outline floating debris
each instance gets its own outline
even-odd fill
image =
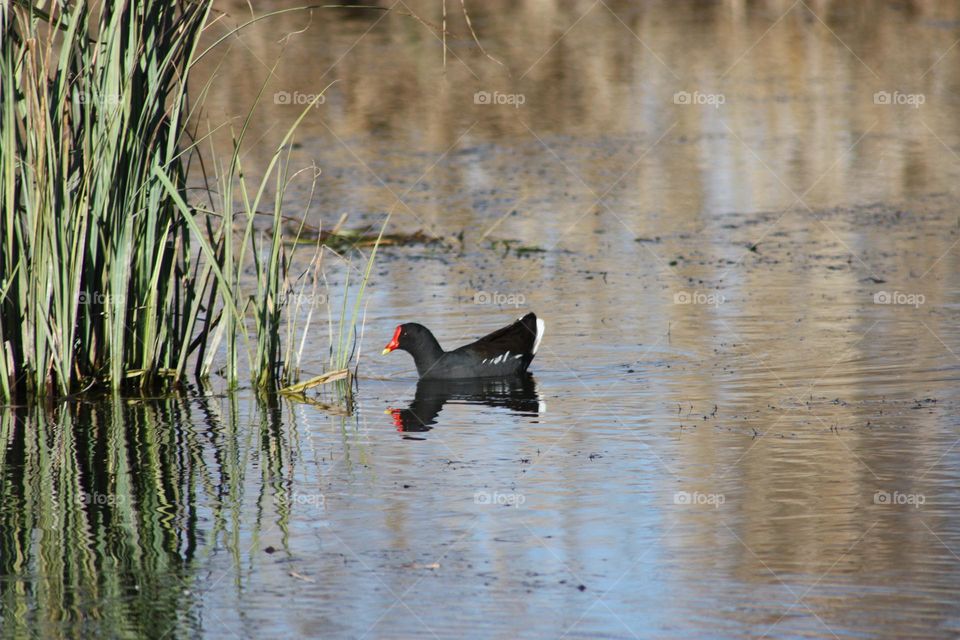
[[[288,575],[293,578],[307,582],[312,583],[316,582],[316,580],[303,575],[298,573],[294,571],[290,571]]]
[[[519,256],[536,253],[545,253],[547,249],[544,249],[538,246],[532,246],[524,245],[516,248],[515,253]]]
[[[337,251],[346,251],[356,248],[372,247],[376,245],[380,233],[372,228],[365,229],[343,229],[328,231],[320,231],[313,229],[302,229],[296,240],[296,244],[321,244]],[[380,240],[380,246],[441,245],[445,244],[441,238],[431,235],[421,229],[411,233],[385,233]]]
[[[488,248],[493,251],[499,251],[504,258],[512,252],[519,257],[540,253],[546,253],[547,249],[534,245],[528,245],[520,244],[521,241],[513,239],[495,239],[489,241]]]

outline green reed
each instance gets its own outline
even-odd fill
[[[224,376],[232,388],[246,373],[258,389],[271,391],[295,382],[299,353],[288,346],[297,336],[287,332],[287,346],[281,340],[292,284],[287,272],[293,255],[284,242],[281,211],[284,191],[290,179],[286,154],[299,119],[278,146],[259,184],[246,183],[239,153],[247,123],[234,139],[234,152],[226,162],[214,157],[217,210],[200,208],[187,196],[187,175],[203,141],[191,137],[188,127],[199,104],[191,104],[187,90],[192,69],[205,52],[199,48],[213,0],[170,0],[107,3],[61,0],[44,13],[25,0],[0,3],[0,342],[0,397],[65,396],[95,387],[169,389],[184,381],[190,366],[199,379],[209,376],[219,358],[225,357]],[[257,237],[254,221],[268,199],[268,246]],[[256,282],[252,291],[245,291],[240,275],[252,264]],[[356,323],[356,308],[349,318],[343,312],[338,322]],[[346,369],[349,358],[336,357],[334,365]]]

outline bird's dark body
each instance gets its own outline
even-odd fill
[[[528,313],[515,322],[471,343],[450,351],[444,351],[432,333],[425,326],[415,323],[408,323],[398,327],[394,348],[408,351],[413,356],[420,380],[446,380],[506,377],[526,372],[535,354],[544,326],[533,313]]]

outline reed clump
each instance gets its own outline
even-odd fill
[[[0,342],[0,397],[63,397],[94,388],[160,390],[178,387],[190,374],[203,380],[221,370],[229,386],[237,386],[245,375],[258,390],[271,391],[296,383],[304,340],[291,329],[289,297],[294,287],[288,272],[299,238],[284,240],[283,194],[290,179],[287,154],[298,120],[279,145],[258,184],[247,184],[239,158],[245,125],[235,134],[232,158],[214,160],[214,207],[200,207],[188,197],[187,176],[203,141],[187,130],[200,104],[191,102],[188,87],[194,66],[204,53],[200,41],[210,18],[212,0],[165,0],[106,3],[60,0],[42,11],[26,0],[0,3]],[[348,317],[346,306],[330,335],[337,334],[332,366],[348,369],[359,298]],[[263,219],[265,208],[269,234],[255,233],[254,219]],[[362,271],[361,291],[370,272],[368,263]],[[241,278],[253,268],[254,285]]]

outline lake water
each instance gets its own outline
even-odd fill
[[[306,403],[260,401],[247,390],[162,400],[95,401],[0,413],[0,624],[10,636],[651,638],[939,638],[960,635],[960,309],[958,188],[960,169],[960,4],[952,2],[467,2],[471,22],[488,57],[472,41],[460,3],[448,2],[449,49],[444,69],[440,1],[382,3],[393,11],[345,9],[285,14],[253,25],[207,61],[216,72],[205,116],[212,126],[245,114],[266,79],[263,101],[251,122],[244,166],[260,171],[309,98],[330,85],[299,127],[290,166],[322,169],[313,199],[305,176],[290,188],[287,211],[327,228],[348,212],[347,227],[379,227],[390,211],[389,231],[430,233],[445,242],[382,249],[367,293],[355,412],[345,417]],[[410,356],[379,353],[398,323],[418,320],[451,349],[503,325],[529,308],[547,321],[547,332],[528,381],[419,390]],[[303,370],[320,374],[327,360],[326,326],[318,327],[306,349]],[[245,20],[246,5],[225,3],[221,29]],[[331,259],[327,272],[336,293],[346,272]]]

